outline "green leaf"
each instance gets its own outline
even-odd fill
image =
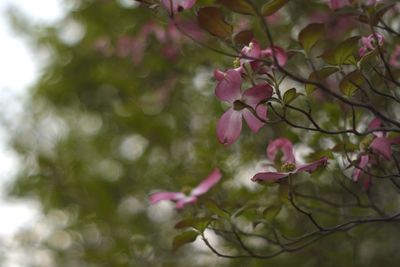
[[[246,45],[247,45],[251,42],[254,37],[254,35],[252,31],[250,30],[245,30],[241,31],[234,36],[234,40],[235,44]]]
[[[233,11],[241,14],[252,15],[254,14],[254,11],[252,7],[249,3],[244,0],[217,0],[217,3],[221,4]]]
[[[338,143],[335,145],[330,149],[332,152],[341,153],[345,151],[348,152],[353,152],[358,149],[358,146],[354,144],[348,142],[344,142],[342,143]]]
[[[294,100],[299,96],[303,94],[299,93],[298,94],[295,88],[292,88],[288,90],[284,93],[283,100],[283,102],[286,104],[288,104],[292,102]]]
[[[357,70],[356,70],[345,76],[342,80],[339,85],[339,87],[342,93],[347,96],[352,96],[357,89],[364,84],[364,79],[361,73]]]
[[[201,232],[203,232],[206,228],[212,219],[213,218],[207,217],[198,218],[194,218],[190,217],[192,218],[186,218],[176,223],[174,227],[176,229],[182,229],[192,227]]]
[[[262,10],[261,12],[263,16],[268,16],[272,15],[285,5],[290,0],[270,0],[269,2],[263,5]]]
[[[310,155],[306,157],[307,161],[314,161],[319,159],[323,157],[326,157],[330,159],[334,159],[334,156],[331,150],[329,149],[325,150],[320,150],[311,154]]]
[[[373,62],[373,60],[377,58],[379,54],[379,53],[378,49],[373,49],[375,50],[370,51],[367,53],[360,59],[359,64],[360,68],[364,68],[366,67]]]
[[[230,214],[224,210],[219,207],[216,203],[210,200],[205,200],[201,201],[203,202],[205,206],[208,210],[222,218],[228,219],[230,218]]]
[[[347,39],[336,47],[336,48],[329,50],[323,53],[321,56],[326,63],[333,65],[355,65],[358,63],[357,62],[354,55],[358,52],[359,46],[359,41],[360,37],[358,36],[354,36],[348,39]]]
[[[308,79],[308,80],[312,81],[321,82],[328,77],[334,73],[338,71],[339,70],[335,67],[325,67],[321,69],[311,73]],[[317,89],[318,88],[314,85],[310,84],[306,84],[305,87],[305,88],[307,95],[310,95],[313,91]]]
[[[299,34],[299,38],[298,36],[299,41],[307,54],[309,53],[311,49],[317,42],[325,33],[325,29],[324,24],[314,23],[307,25]]]
[[[234,218],[241,216],[243,213],[249,210],[254,209],[258,207],[258,205],[254,204],[247,204],[243,206],[238,209],[232,213],[231,217]]]
[[[200,26],[211,34],[218,37],[223,38],[227,38],[232,34],[233,30],[233,26],[226,22],[222,13],[219,8],[213,7],[204,7],[199,10],[198,15],[198,22]]]
[[[279,189],[278,194],[279,200],[283,203],[288,203],[289,201],[289,196],[290,188],[287,180],[283,181],[281,181],[279,185]]]
[[[281,203],[277,204],[277,203],[271,206],[264,209],[263,214],[264,218],[269,221],[271,221],[278,215],[282,208],[282,207]]]
[[[172,246],[172,250],[175,252],[177,249],[186,244],[195,241],[195,240],[199,234],[199,233],[193,230],[188,230],[174,237]]]

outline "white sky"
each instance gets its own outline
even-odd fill
[[[7,10],[11,7],[17,8],[24,14],[28,15],[35,22],[40,22],[49,23],[53,22],[62,16],[62,11],[61,0],[0,0],[0,97],[1,115],[10,118],[17,116],[22,109],[23,102],[26,95],[27,89],[35,80],[38,73],[38,61],[22,39],[14,35],[8,21]],[[4,199],[4,189],[6,184],[10,182],[18,166],[18,161],[16,156],[11,149],[7,147],[7,139],[9,138],[0,121],[0,212],[1,216],[0,225],[0,241],[8,241],[15,232],[33,222],[38,215],[38,209],[34,202],[12,201]],[[10,262],[8,266],[20,266],[20,265]]]

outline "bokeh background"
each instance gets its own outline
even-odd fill
[[[380,227],[361,227],[350,234],[339,233],[299,252],[280,256],[267,262],[256,260],[230,260],[218,258],[198,240],[173,254],[170,241],[180,232],[173,227],[180,219],[197,213],[192,206],[178,213],[171,202],[162,202],[151,207],[148,202],[149,193],[159,190],[179,191],[187,186],[195,186],[217,166],[223,170],[223,180],[207,196],[233,210],[243,207],[250,200],[264,204],[274,189],[257,186],[249,178],[265,164],[265,148],[270,138],[281,136],[310,145],[320,152],[337,139],[319,141],[321,136],[286,130],[279,124],[264,128],[255,136],[245,127],[240,141],[227,149],[218,143],[215,133],[216,122],[226,107],[213,97],[215,85],[212,75],[214,69],[232,67],[232,60],[194,44],[170,25],[163,10],[138,9],[133,0],[2,0],[0,4],[0,102],[1,106],[0,151],[0,266],[20,267],[75,266],[263,266],[269,264],[279,266],[392,266],[399,261],[398,227],[395,223]],[[282,17],[276,35],[283,40],[288,40],[293,21],[302,20],[295,8],[308,8],[299,0],[286,12],[292,16]],[[313,178],[318,184],[318,193],[332,192],[333,177],[341,175],[331,167],[330,174],[320,178],[318,172]],[[304,217],[281,214],[281,227],[289,231],[303,227]],[[324,102],[324,109],[334,114],[324,125],[339,125],[342,111],[340,106]],[[223,244],[223,239],[207,230],[206,235],[214,245]],[[306,154],[313,152],[307,145],[296,146],[296,152]],[[238,224],[251,229],[253,214]],[[264,240],[253,240],[253,247],[268,247]],[[195,33],[197,39],[207,38],[200,33]],[[349,182],[354,190],[363,190]],[[347,200],[338,193],[340,200]],[[326,223],[335,222],[331,217]]]

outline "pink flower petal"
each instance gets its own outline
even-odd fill
[[[378,129],[382,127],[382,121],[377,117],[376,117],[369,123],[368,128],[369,130]]]
[[[266,124],[263,122],[254,115],[250,110],[246,109],[242,111],[243,118],[244,118],[246,122],[249,127],[254,133],[258,132],[260,128],[261,128]],[[257,107],[256,111],[258,116],[263,119],[266,120],[267,116],[267,107],[261,105]]]
[[[241,59],[242,64],[246,62],[250,62],[255,60],[259,58],[260,56],[261,49],[259,44],[257,40],[254,40],[250,42],[249,45],[244,47],[241,51],[241,56],[245,56],[245,57],[242,61]],[[248,59],[249,57],[251,59]],[[248,58],[246,58],[247,56]]]
[[[362,174],[362,170],[368,165],[369,159],[369,155],[366,154],[361,156],[360,162],[358,166],[360,168],[355,168],[353,172],[352,177],[353,181],[358,181],[361,174]]]
[[[392,153],[391,144],[390,140],[384,137],[378,137],[374,139],[370,145],[370,148],[376,153],[381,155],[388,160],[390,160]]]
[[[186,196],[181,192],[158,192],[150,195],[149,200],[150,200],[150,204],[155,204],[159,202],[159,201],[166,200],[177,201],[185,198]]]
[[[237,111],[236,111],[232,108],[230,108],[222,115],[217,124],[217,135],[219,142],[225,145],[229,145],[233,143],[239,138],[242,128],[242,116],[241,112]]]
[[[217,81],[221,82],[225,77],[225,72],[222,71],[218,69],[217,69],[215,70],[214,71],[214,77]]]
[[[271,172],[261,172],[259,173],[258,173],[251,178],[252,181],[256,182],[269,181],[274,182],[280,179],[287,177],[290,173]]]
[[[241,95],[241,85],[242,81],[240,72],[236,69],[230,69],[224,74],[224,78],[219,81],[215,90],[215,96],[222,101],[226,101],[230,103],[232,103],[236,100],[240,99]],[[218,81],[221,77],[221,72],[216,72],[218,73],[214,73],[215,76]]]
[[[221,178],[221,173],[219,169],[214,169],[211,174],[204,179],[198,186],[191,191],[190,195],[193,196],[198,196],[203,194],[207,192],[212,187],[217,183],[218,183]]]
[[[362,46],[359,50],[359,56],[362,57],[367,53],[367,48],[363,46],[363,48]]]
[[[328,160],[327,157],[324,157],[320,159],[311,163],[306,164],[302,165],[301,165],[297,168],[295,172],[306,172],[311,173],[317,169],[318,167],[327,165]]]
[[[362,36],[361,41],[362,46],[366,48],[367,49],[373,50],[374,48],[372,44],[373,39],[372,36],[373,35],[371,35],[367,37],[363,37]]]
[[[372,130],[381,128],[382,126],[382,122],[379,118],[375,117],[369,124],[368,126],[368,130]],[[378,132],[374,132],[373,134],[378,137],[384,137],[384,132],[376,131]]]
[[[247,104],[255,108],[261,101],[269,99],[272,97],[273,91],[272,87],[267,83],[261,83],[263,84],[258,84],[246,90],[243,94],[242,100]]]
[[[284,66],[286,63],[288,59],[288,57],[284,49],[278,46],[274,46],[272,51],[272,48],[267,48],[261,51],[261,57],[269,57],[273,58],[273,56],[272,52],[276,53],[275,54],[275,56],[280,66]]]
[[[278,138],[270,142],[267,148],[267,157],[272,161],[274,161],[278,150],[282,151],[284,155],[284,161],[290,163],[295,163],[295,160],[293,152],[293,146],[290,140],[289,140],[285,138]]]
[[[375,50],[376,46],[382,46],[384,43],[384,39],[385,39],[383,35],[379,33],[374,33],[376,34],[372,34],[367,37],[362,37],[361,40],[361,47],[359,51],[360,56],[363,56],[369,51]],[[377,45],[376,43],[377,40]]]

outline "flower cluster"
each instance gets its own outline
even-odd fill
[[[242,118],[245,120],[252,132],[256,133],[265,123],[267,119],[267,108],[262,104],[273,96],[273,89],[271,85],[264,81],[257,83],[253,83],[251,87],[246,90],[242,91],[242,85],[249,69],[245,66],[250,66],[251,71],[258,75],[269,74],[270,68],[274,68],[273,60],[273,56],[275,56],[277,64],[282,65],[286,64],[287,60],[287,56],[284,50],[278,46],[261,49],[258,41],[254,40],[244,47],[241,52],[237,61],[239,66],[233,69],[229,69],[225,72],[218,70],[214,71],[214,76],[218,83],[215,90],[216,97],[221,101],[227,102],[232,106],[222,115],[217,124],[217,135],[219,142],[225,145],[233,144],[239,137],[242,129]],[[265,64],[268,59],[270,64]]]
[[[361,46],[359,50],[359,54],[361,57],[363,56],[369,52],[374,50],[378,47],[376,46],[383,46],[384,42],[384,37],[383,35],[379,33],[374,33],[376,34],[372,34],[366,37],[362,37],[361,40]]]
[[[293,145],[289,139],[283,138],[278,138],[271,141],[267,148],[267,156],[270,161],[275,162],[278,151],[281,151],[283,155],[281,159],[278,160],[281,162],[280,166],[276,166],[277,171],[273,172],[262,172],[258,173],[253,176],[252,181],[259,182],[268,181],[275,182],[281,179],[300,172],[306,172],[311,173],[321,166],[327,165],[328,161],[327,157],[323,157],[311,163],[303,164],[298,164],[294,156],[293,149]]]
[[[373,160],[373,155],[381,156],[386,160],[391,160],[392,156],[392,145],[400,143],[400,137],[390,138],[385,133],[378,130],[383,126],[382,121],[378,118],[374,118],[368,126],[369,131],[370,130],[378,129],[373,134],[372,140],[367,147],[366,151],[359,155],[359,163],[352,173],[352,177],[354,181],[358,181],[363,175],[366,171],[369,164],[373,164],[377,163]],[[368,184],[371,178],[370,175],[367,175],[366,180]],[[365,186],[368,187],[368,185]]]
[[[187,195],[183,192],[168,192],[170,191],[157,192],[150,195],[150,204],[155,204],[163,200],[170,200],[176,203],[176,209],[182,209],[186,205],[195,203],[200,195],[202,195],[209,191],[216,183],[218,183],[221,178],[221,173],[219,169],[214,169],[200,184],[190,191],[191,192]]]
[[[217,125],[217,135],[219,142],[225,145],[229,145],[235,142],[239,138],[242,127],[242,119],[243,117],[250,129],[254,132],[258,132],[259,130],[264,124],[267,117],[267,108],[261,104],[262,101],[268,99],[272,96],[273,90],[269,84],[264,82],[256,85],[242,92],[241,88],[242,82],[240,71],[236,70],[229,70],[224,73],[217,71],[215,73],[215,78],[219,81],[215,91],[217,98],[222,101],[228,102],[231,106],[220,118]]]

